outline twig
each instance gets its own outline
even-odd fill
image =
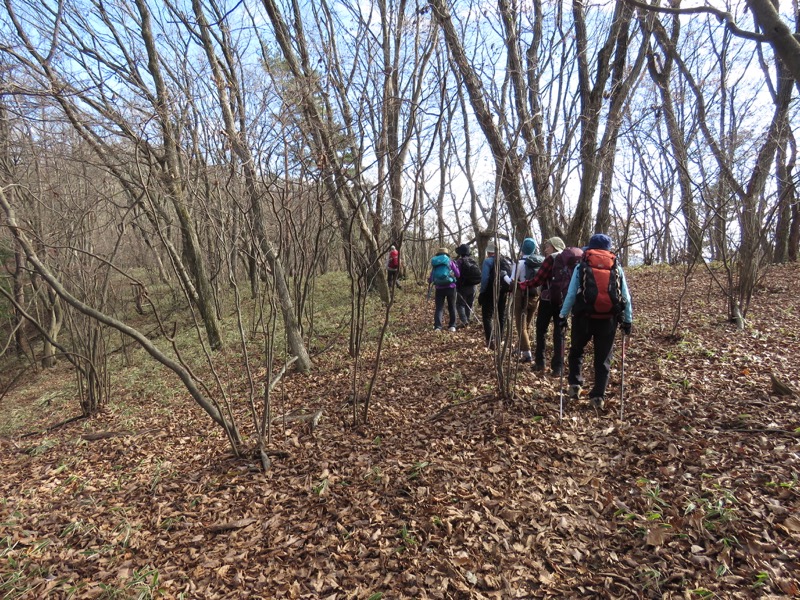
[[[490,392],[490,394],[486,394],[472,398],[472,399],[463,401],[456,404],[451,404],[444,407],[428,419],[430,421],[434,421],[442,416],[451,409],[460,407],[481,400],[493,397],[496,395]]]
[[[244,528],[258,521],[254,518],[246,518],[230,522],[220,524],[212,525],[208,527],[209,532],[214,533],[220,533]]]
[[[20,436],[20,439],[22,439],[45,433],[47,433],[73,422],[87,418],[87,415],[78,415],[57,423],[53,425],[49,426],[42,430],[39,430],[26,433]]]
[[[767,433],[779,435],[785,435],[793,437],[800,437],[800,432],[786,430],[774,428],[724,428],[716,432],[710,432],[713,433],[732,432],[751,433]]]

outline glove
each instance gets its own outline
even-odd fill
[[[562,317],[558,316],[556,319],[556,325],[561,331],[565,331],[568,327],[568,321],[566,317]]]
[[[506,275],[505,274],[504,279],[505,283],[510,286],[511,285],[513,280],[512,280],[510,276]]]
[[[620,329],[623,331],[624,335],[631,335],[631,331],[632,325],[630,322],[624,322],[620,324]]]

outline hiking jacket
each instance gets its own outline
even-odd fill
[[[494,283],[491,279],[492,269],[495,263],[496,254],[495,256],[489,256],[484,259],[482,266],[482,273],[479,293],[484,293],[487,289],[491,289]]]
[[[560,318],[565,319],[570,314],[571,310],[574,305],[580,284],[580,270],[584,267],[584,263],[579,263],[574,270],[572,276],[567,294],[565,298],[559,314]],[[620,279],[620,294],[625,303],[625,307],[622,316],[622,322],[627,323],[632,323],[632,303],[625,275],[621,267],[617,264],[617,268]]]
[[[449,266],[450,270],[453,272],[453,276],[457,281],[460,276],[459,266],[451,258]],[[457,284],[453,282],[446,285],[436,285],[435,288],[438,289],[442,289],[455,288]],[[433,269],[431,269],[428,280],[429,283],[433,283]]]

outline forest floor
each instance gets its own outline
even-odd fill
[[[219,431],[171,378],[157,397],[119,391],[100,416],[36,435],[0,438],[0,595],[4,598],[384,598],[779,598],[800,596],[800,412],[797,396],[774,395],[770,374],[796,389],[800,386],[800,267],[773,268],[755,294],[744,332],[725,321],[726,308],[708,272],[698,271],[689,285],[676,335],[672,332],[684,279],[680,268],[645,267],[628,271],[636,322],[625,357],[625,420],[619,414],[620,355],[616,354],[606,411],[594,411],[585,397],[569,406],[559,422],[559,379],[532,373],[526,364],[516,374],[516,398],[504,402],[495,398],[493,355],[484,349],[478,325],[453,334],[432,332],[432,306],[421,287],[406,281],[396,308],[367,425],[352,428],[351,359],[338,346],[316,357],[312,375],[287,375],[275,401],[278,411],[324,411],[313,434],[306,423],[275,424],[273,466],[265,473],[256,460],[234,459]],[[67,370],[43,375],[5,395],[2,408],[22,402],[42,404],[69,376]],[[584,373],[591,381],[591,359]]]

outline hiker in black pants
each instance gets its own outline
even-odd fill
[[[456,331],[456,282],[460,274],[458,265],[450,259],[448,248],[439,248],[436,254],[431,260],[432,271],[428,279],[429,283],[436,286],[435,301],[434,331],[442,331],[443,304],[447,301],[449,321],[448,329],[451,333]]]
[[[473,314],[473,306],[474,302],[476,285],[480,283],[481,277],[481,269],[476,262],[470,255],[470,247],[466,244],[461,244],[456,249],[456,253],[459,258],[455,261],[459,268],[460,274],[458,278],[456,287],[457,297],[456,307],[459,320],[459,327],[465,327],[474,319]]]
[[[495,346],[496,341],[502,334],[504,326],[506,311],[507,290],[503,289],[503,273],[500,274],[499,280],[501,288],[497,292],[497,301],[495,305],[495,263],[500,262],[506,262],[508,266],[506,275],[510,274],[511,264],[505,259],[496,256],[496,246],[491,242],[486,246],[487,257],[483,260],[480,290],[478,300],[482,310],[482,319],[487,347],[492,350]],[[499,325],[499,332],[493,332],[493,319],[495,310],[497,310]]]
[[[595,234],[591,238],[582,260],[574,270],[566,297],[559,313],[559,327],[565,328],[567,318],[572,310],[573,315],[570,352],[568,361],[569,369],[570,398],[578,399],[583,383],[582,369],[584,349],[591,339],[594,343],[594,358],[595,382],[589,393],[590,405],[597,409],[604,409],[606,387],[608,382],[613,348],[617,327],[621,328],[626,336],[631,333],[632,313],[631,299],[624,273],[611,250],[612,240],[605,234]]]
[[[563,333],[556,325],[561,304],[561,298],[553,299],[551,295],[554,262],[559,253],[564,250],[565,245],[561,237],[553,237],[543,242],[543,251],[546,257],[534,278],[519,285],[524,289],[528,289],[532,294],[534,289],[539,288],[540,299],[535,326],[535,346],[533,371],[538,372],[544,371],[545,365],[545,351],[547,333],[551,320],[554,324],[553,347],[553,354],[550,362],[552,375],[556,377],[561,376],[563,366],[562,361],[562,347],[564,339]]]

